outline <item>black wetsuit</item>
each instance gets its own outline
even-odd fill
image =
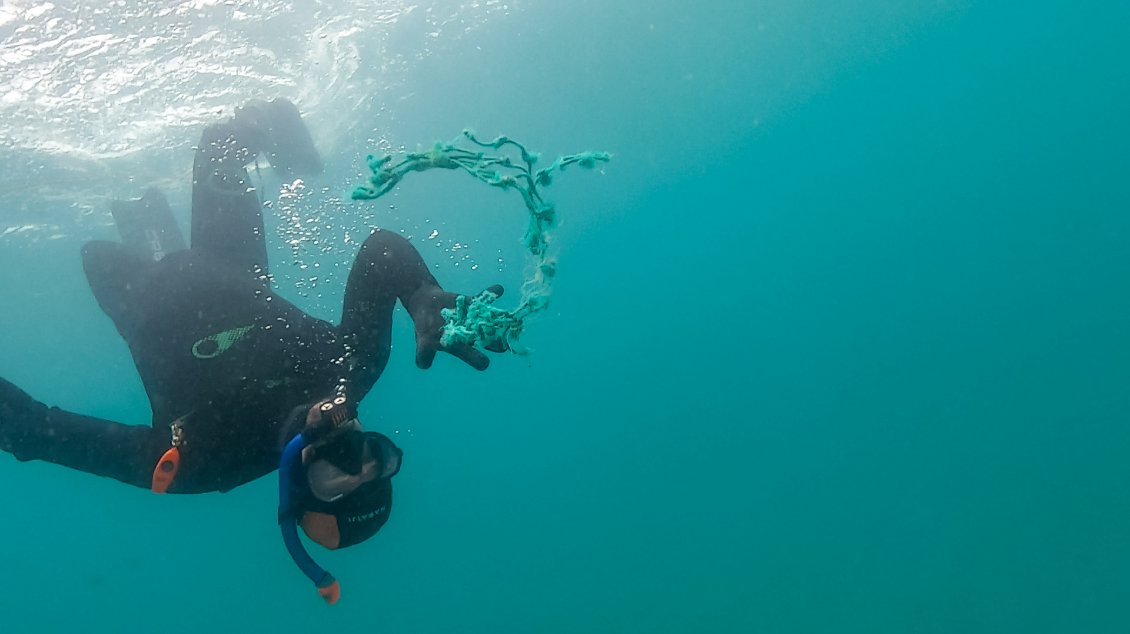
[[[281,427],[295,406],[328,397],[341,387],[357,403],[369,392],[389,358],[392,311],[399,298],[417,325],[417,364],[427,368],[438,346],[439,308],[451,304],[454,296],[441,290],[418,253],[405,239],[386,231],[375,231],[362,245],[347,282],[340,326],[307,315],[270,288],[260,204],[243,166],[259,151],[258,129],[229,123],[210,126],[204,133],[194,164],[191,248],[166,253],[158,231],[147,229],[148,242],[138,243],[123,230],[123,243],[96,241],[83,246],[83,265],[96,299],[126,341],[152,405],[152,426],[131,426],[47,407],[0,378],[0,446],[22,460],[44,460],[147,488],[158,459],[171,445],[171,424],[178,420],[183,429],[182,464],[169,492],[186,493],[229,490],[277,469],[285,432]],[[487,360],[475,350],[448,350],[481,370]],[[159,211],[164,201],[157,192],[140,201]]]

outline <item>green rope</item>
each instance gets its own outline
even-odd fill
[[[493,305],[498,296],[488,291],[469,299],[459,295],[455,308],[443,310],[445,325],[441,341],[442,345],[505,342],[510,350],[523,355],[525,350],[516,345],[526,318],[548,308],[552,280],[556,273],[556,260],[548,255],[548,234],[558,221],[555,206],[544,198],[539,188],[551,185],[554,173],[575,164],[588,169],[611,159],[607,152],[585,152],[558,157],[549,167],[534,171],[539,156],[528,151],[525,146],[502,135],[489,142],[482,142],[468,129],[462,135],[477,147],[498,150],[518,150],[521,162],[506,154],[494,154],[457,147],[453,144],[437,144],[428,152],[410,153],[394,164],[392,155],[366,157],[372,174],[370,185],[357,187],[352,193],[353,200],[373,200],[389,192],[410,172],[437,168],[462,170],[488,185],[518,191],[529,213],[529,221],[523,241],[533,260],[533,265],[521,288],[518,308],[506,311]]]

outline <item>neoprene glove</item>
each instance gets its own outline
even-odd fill
[[[47,407],[7,380],[0,378],[0,450],[15,452],[21,440],[27,434],[29,429],[34,429],[42,424],[47,415]]]
[[[416,365],[422,369],[428,369],[432,364],[437,351],[442,351],[452,354],[477,370],[485,370],[489,365],[489,359],[481,352],[472,346],[465,344],[456,344],[449,346],[443,346],[440,341],[445,321],[441,313],[442,309],[454,307],[458,294],[448,292],[435,285],[425,284],[410,297],[406,307],[414,323],[416,340]],[[486,349],[493,352],[503,352],[507,349],[503,342],[495,341],[485,345]],[[500,297],[505,290],[499,285],[493,285],[488,290]]]

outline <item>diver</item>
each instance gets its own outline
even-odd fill
[[[127,344],[152,406],[151,425],[130,425],[49,407],[0,378],[0,448],[22,461],[41,460],[161,492],[189,494],[229,490],[279,469],[279,522],[287,551],[329,604],[340,597],[339,583],[309,557],[296,531],[300,525],[312,541],[331,549],[352,546],[373,536],[388,520],[392,502],[391,479],[400,469],[402,453],[386,435],[362,430],[356,408],[381,375],[390,355],[392,314],[398,299],[415,324],[416,364],[426,370],[441,350],[480,370],[488,368],[488,357],[470,345],[441,345],[442,309],[454,306],[457,295],[441,288],[412,244],[390,231],[375,230],[361,246],[347,279],[340,325],[311,317],[272,290],[259,194],[252,185],[246,167],[262,154],[283,178],[323,171],[322,161],[295,105],[282,98],[269,101],[254,100],[204,131],[194,158],[190,244],[188,248],[161,192],[150,189],[140,200],[116,201],[110,206],[122,242],[92,241],[82,247],[82,264],[95,298]],[[484,346],[495,353],[507,349],[502,341]]]

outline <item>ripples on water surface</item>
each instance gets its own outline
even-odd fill
[[[348,0],[309,2],[294,0],[196,0],[180,2],[35,2],[20,0],[0,5],[0,205],[9,216],[4,239],[40,239],[87,232],[110,219],[93,211],[106,207],[106,198],[136,196],[142,187],[156,185],[171,189],[185,188],[191,160],[189,149],[202,127],[250,96],[285,94],[300,104],[320,145],[331,146],[363,117],[379,117],[379,98],[396,94],[412,64],[429,56],[439,41],[452,41],[509,8],[496,0],[465,3]]]

